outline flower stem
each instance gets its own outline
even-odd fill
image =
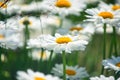
[[[63,64],[63,80],[66,80],[66,62],[65,51],[62,52]]]
[[[116,30],[114,26],[113,27],[113,34],[114,44],[115,56],[117,57],[118,56],[117,49],[117,45],[116,34]]]
[[[104,28],[103,41],[103,61],[106,57],[106,24],[104,24],[103,28]],[[104,67],[102,66],[101,74],[105,73],[104,72]]]
[[[107,57],[111,58],[113,49],[113,36],[112,38],[109,50],[109,56]]]
[[[28,25],[26,23],[24,31],[24,37],[25,35],[24,40],[24,47],[26,54],[28,52],[26,48],[27,46],[27,41],[29,40],[30,36]]]
[[[51,68],[51,64],[53,52],[53,49],[50,54],[49,60],[48,63],[48,73]]]

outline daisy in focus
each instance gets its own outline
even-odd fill
[[[112,59],[107,59],[102,61],[102,63],[104,67],[104,68],[108,69],[108,68],[112,69],[116,71],[119,71],[120,69],[120,57],[116,57],[112,56]]]
[[[46,43],[45,48],[48,50],[52,50],[56,53],[62,53],[62,51],[64,51],[68,53],[71,53],[71,51],[78,50],[84,50],[86,46],[88,43],[88,41],[84,40],[81,39],[81,41],[78,36],[65,35],[61,35],[57,33],[56,33],[54,37],[50,38],[48,38],[50,37],[46,38]]]
[[[80,68],[77,66],[72,67],[74,66],[66,66],[66,78],[69,80],[81,80],[81,79],[89,76],[85,69],[86,68],[80,67]],[[63,76],[63,71],[62,73],[63,69],[63,64],[56,64],[54,68],[53,68],[51,72],[55,75],[61,77]]]
[[[115,11],[111,11],[111,9],[108,9],[106,10],[102,8],[98,9],[99,8],[94,8],[90,9],[87,9],[86,12],[88,15],[85,17],[89,18],[85,21],[89,21],[94,23],[98,26],[100,26],[104,24],[106,24],[115,25],[118,21],[119,23],[120,17],[119,12]]]
[[[90,80],[114,80],[116,79],[112,76],[108,77],[103,76],[105,75],[100,75],[100,77],[91,77]],[[118,78],[118,80],[119,80],[119,79]]]
[[[57,77],[50,75],[46,75],[43,73],[39,72],[35,72],[30,69],[28,69],[27,72],[22,71],[18,71],[17,74],[17,78],[16,76],[17,80],[62,80]]]
[[[78,0],[50,0],[52,1],[47,0],[43,0],[43,2],[42,3],[46,6],[48,6],[52,8],[51,11],[52,13],[56,13],[60,15],[62,17],[64,17],[70,14],[75,15],[80,15],[80,13],[86,6],[84,3],[84,1]]]

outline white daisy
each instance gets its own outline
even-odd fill
[[[108,4],[104,2],[101,1],[99,5],[98,6],[99,8],[103,8],[107,10],[107,9],[111,9],[113,11],[120,10],[120,5],[118,4]]]
[[[44,6],[45,4],[45,7],[48,6],[52,8],[51,11],[51,12],[56,13],[63,17],[69,15],[69,14],[76,15],[80,15],[80,11],[81,11],[85,8],[86,4],[85,6],[84,1],[78,0],[49,0],[51,1],[47,0],[43,0],[42,4],[43,3]]]
[[[112,69],[116,71],[119,71],[120,69],[120,57],[116,57],[112,56],[112,59],[107,59],[102,61],[102,63],[104,66],[104,68],[108,68]]]
[[[42,60],[48,60],[50,55],[50,51],[44,50],[43,55],[42,54],[41,50],[39,49],[40,50],[34,49],[36,50],[31,50],[33,51],[29,53],[29,56],[32,57],[33,60],[38,60],[39,61],[42,57]]]
[[[17,78],[16,76],[17,80],[61,80],[59,78],[51,75],[46,75],[40,72],[35,72],[30,69],[29,70],[28,68],[27,73],[23,71],[18,71],[17,74]]]
[[[115,11],[111,11],[111,9],[108,9],[106,10],[102,8],[98,9],[99,8],[94,8],[90,9],[88,9],[87,8],[86,13],[90,15],[85,16],[88,18],[86,21],[94,22],[97,26],[100,25],[106,24],[115,25],[116,23],[116,22],[120,21],[120,17],[119,12]]]
[[[107,77],[103,76],[105,75],[100,75],[100,77],[91,77],[90,80],[115,80],[113,76]]]
[[[81,80],[83,78],[88,77],[88,73],[86,72],[85,68],[76,66],[72,67],[74,66],[66,66],[66,78],[70,80]],[[55,75],[61,77],[63,76],[63,64],[56,64],[54,68],[53,68],[51,72]]]
[[[56,32],[55,37],[49,38],[50,37],[46,38],[47,45],[46,43],[45,47],[46,49],[51,50],[52,50],[56,53],[62,53],[62,51],[64,51],[68,53],[71,53],[71,51],[76,50],[84,50],[86,45],[88,44],[88,42],[84,40],[80,40],[78,36],[65,35],[61,35],[57,33]]]
[[[12,2],[13,1],[10,1],[1,8],[3,9],[0,9],[0,12],[6,15],[7,14],[9,15],[14,14],[18,14],[20,10],[20,7]],[[0,4],[1,6],[3,2],[0,2]],[[6,12],[7,10],[7,13]]]
[[[11,36],[9,36],[6,34],[4,34],[0,32],[0,46],[7,49],[9,48],[12,49],[16,49],[17,47],[21,47],[22,45],[22,41],[21,43],[19,36],[20,38],[19,34],[14,34],[12,35],[8,34]]]
[[[48,38],[52,38],[52,36],[50,35],[39,35],[37,38],[28,40],[27,44],[28,44],[27,48],[39,48],[37,49],[45,48],[45,44],[47,43],[46,40]]]

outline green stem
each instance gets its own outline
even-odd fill
[[[28,25],[25,25],[24,34],[25,37],[24,42],[24,48],[26,49],[27,44],[27,40],[29,40],[30,36]]]
[[[103,39],[103,61],[106,57],[106,24],[104,24],[104,28],[103,26],[104,30]],[[102,66],[101,74],[105,73],[104,72],[104,67]]]
[[[62,52],[63,64],[63,80],[66,80],[66,62],[65,51]]]
[[[115,55],[117,58],[118,55],[117,50],[117,46],[116,33],[116,29],[117,28],[113,27],[113,33],[114,45]]]
[[[44,51],[43,47],[42,49],[41,47],[41,57],[40,55],[41,59],[40,57],[40,62],[42,62]]]
[[[60,19],[60,24],[59,28],[62,28],[63,24],[63,18]]]
[[[51,64],[53,52],[53,49],[50,54],[49,60],[48,63],[48,73],[51,68]]]
[[[109,56],[107,57],[111,58],[113,49],[113,36],[112,38],[109,51]]]

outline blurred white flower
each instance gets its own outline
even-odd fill
[[[27,48],[39,48],[37,49],[45,48],[46,43],[47,45],[46,39],[48,38],[52,38],[52,36],[50,35],[39,35],[37,38],[28,40],[27,44],[28,44]]]
[[[50,51],[44,50],[42,54],[42,51],[39,49],[36,49],[32,50],[29,54],[30,58],[31,56],[33,60],[38,60],[39,61],[42,57],[42,60],[48,60],[50,56]],[[52,58],[54,56],[53,54]]]
[[[17,47],[21,47],[22,45],[22,41],[21,43],[20,38],[19,34],[13,34],[11,35],[10,33],[8,37],[8,34],[5,34],[0,32],[0,46],[7,49],[9,48],[12,49],[16,49]],[[5,30],[5,32],[6,32],[6,31]]]
[[[66,66],[66,78],[69,80],[81,80],[81,79],[89,76],[84,67],[72,66]],[[51,72],[52,73],[56,76],[62,77],[63,75],[63,64],[56,64],[55,67],[54,66]]]
[[[100,77],[91,77],[90,80],[114,80],[116,79],[112,76],[108,77],[103,76],[105,75],[100,75]]]
[[[48,50],[52,50],[56,53],[62,53],[60,52],[64,51],[68,53],[71,53],[71,51],[76,50],[84,50],[86,46],[88,43],[86,40],[81,40],[83,39],[80,40],[78,36],[65,35],[61,35],[57,33],[56,32],[55,37],[50,38],[52,37],[48,38],[50,37],[46,38],[46,44],[45,48]]]
[[[2,9],[0,9],[0,12],[6,15],[7,13],[8,15],[15,14],[19,14],[20,12],[20,6],[19,6],[15,4],[11,1],[8,2],[8,3],[4,5]],[[0,1],[0,6],[2,4]]]
[[[116,57],[112,56],[112,59],[107,59],[102,61],[102,63],[104,66],[104,68],[108,68],[107,69],[109,68],[112,69],[116,71],[119,71],[120,69],[120,57]]]
[[[27,72],[22,71],[18,71],[17,74],[17,78],[16,76],[17,80],[61,80],[59,78],[51,75],[46,75],[43,73],[39,72],[35,72],[30,69],[28,69]]]

